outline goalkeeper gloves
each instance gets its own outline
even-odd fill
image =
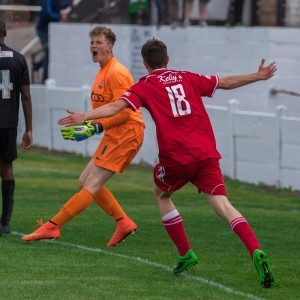
[[[97,123],[93,124],[89,121],[85,121],[83,124],[66,127],[61,128],[61,132],[62,136],[65,140],[70,140],[81,141],[86,139],[94,135],[95,134],[101,134],[103,130],[101,123]]]

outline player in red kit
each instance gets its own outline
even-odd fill
[[[273,76],[276,71],[275,62],[265,67],[263,59],[257,72],[250,74],[223,77],[207,76],[186,71],[167,70],[167,65],[169,60],[166,44],[153,38],[143,45],[141,52],[145,66],[150,75],[143,77],[117,100],[98,109],[81,114],[70,112],[70,115],[59,120],[60,125],[76,125],[88,120],[107,117],[114,115],[122,109],[129,107],[134,110],[144,106],[150,113],[156,125],[156,131],[159,150],[159,162],[154,169],[154,193],[165,229],[178,250],[178,257],[177,264],[173,270],[176,274],[188,269],[198,262],[198,257],[191,248],[185,231],[182,219],[171,198],[174,191],[178,190],[189,182],[195,185],[199,191],[205,194],[215,212],[228,223],[247,248],[259,275],[259,279],[262,286],[268,288],[272,287],[274,282],[274,276],[266,255],[262,250],[255,234],[244,217],[231,204],[228,200],[221,170],[219,164],[220,155],[216,148],[216,144],[213,130],[202,100],[204,96],[212,97],[216,89],[233,89],[262,80],[267,80]]]

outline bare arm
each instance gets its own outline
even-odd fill
[[[65,125],[69,126],[83,123],[84,121],[103,118],[110,117],[115,115],[122,110],[128,107],[128,106],[127,102],[121,99],[120,99],[115,102],[111,103],[109,103],[96,109],[80,114],[68,110],[66,111],[70,114],[69,115],[65,117],[58,120],[58,124],[61,125]]]
[[[258,71],[255,73],[250,74],[238,75],[223,77],[219,79],[218,89],[224,89],[226,90],[233,89],[246,85],[259,81],[263,80],[267,80],[274,76],[274,75],[277,70],[277,68],[275,62],[273,62],[267,66],[264,66],[265,60],[266,59],[262,59]]]
[[[25,152],[31,148],[33,140],[32,135],[32,107],[30,91],[30,86],[28,85],[23,85],[25,86],[21,86],[21,98],[24,115],[25,123],[26,128],[22,138],[22,148],[24,152]]]
[[[109,129],[113,127],[117,126],[126,122],[130,119],[130,108],[128,108],[120,111],[120,112],[113,116],[108,118],[102,118],[100,122],[103,128],[103,130]],[[92,121],[97,123],[97,120],[95,121],[96,120]]]

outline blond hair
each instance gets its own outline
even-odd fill
[[[103,26],[97,25],[99,26],[94,27],[89,33],[90,38],[101,35],[105,36],[106,40],[107,39],[113,46],[116,40],[116,36],[112,30],[111,29],[104,26]]]

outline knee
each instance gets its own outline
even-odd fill
[[[14,178],[12,162],[8,163],[1,163],[0,173],[2,181],[3,180],[13,180]]]
[[[224,219],[227,219],[227,216],[230,215],[233,208],[228,199],[226,196],[213,196],[211,200],[211,205],[213,209],[218,215]]]
[[[80,179],[79,179],[78,183],[79,187],[79,189],[82,189],[84,185],[84,181]]]
[[[214,209],[217,214],[223,217],[227,215],[231,208],[232,207],[228,201],[222,201],[222,202],[215,206]]]
[[[171,198],[170,197],[170,193],[160,190],[157,186],[154,186],[153,191],[154,197],[157,202],[159,202],[163,200]]]

